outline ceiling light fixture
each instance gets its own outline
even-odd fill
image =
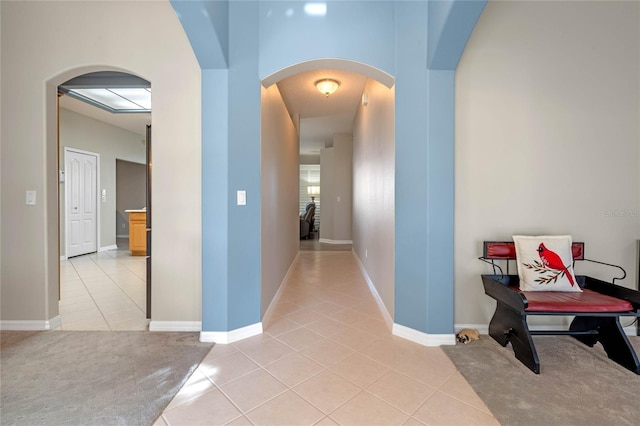
[[[147,113],[151,111],[151,89],[142,87],[136,88],[79,88],[60,86],[68,91],[66,93],[72,97],[103,109],[112,113],[133,113],[140,112]]]
[[[323,94],[327,97],[337,91],[340,85],[340,82],[334,79],[326,78],[317,81],[314,83],[317,89]]]
[[[327,4],[324,2],[312,2],[304,4],[304,10],[307,15],[314,16],[325,16],[327,13]]]

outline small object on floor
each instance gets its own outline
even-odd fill
[[[457,340],[462,343],[466,344],[470,342],[470,341],[474,341],[479,339],[479,334],[478,330],[465,328],[459,331],[456,336]]]

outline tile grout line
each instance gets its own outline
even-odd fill
[[[108,272],[104,270],[96,260],[92,258],[92,260],[96,265],[121,292],[128,300],[132,302],[135,307],[142,313],[143,317],[147,316],[145,313],[138,305],[129,295],[112,277]],[[107,320],[98,304],[98,308],[105,319],[110,330],[113,331],[112,324]],[[122,268],[124,268],[135,276],[138,277],[133,271],[123,264]],[[117,258],[113,256],[107,251],[107,255],[113,260],[117,261]],[[118,323],[117,320],[114,324]],[[119,322],[124,322],[123,320]]]
[[[280,358],[264,366],[260,364],[258,364],[260,368],[280,383],[284,385],[287,389],[248,411],[242,414],[246,414],[258,408],[286,392],[287,390],[292,392],[303,400],[322,413],[325,416],[322,418],[329,417],[330,413],[326,413],[319,407],[295,390],[294,387],[306,382],[319,375],[325,372],[328,372],[334,374],[352,384],[361,390],[365,390],[341,375],[333,371],[329,367],[319,363],[301,352],[304,349],[308,348],[308,346],[299,350],[291,347],[285,343],[278,340],[281,343],[293,349],[293,353]],[[291,387],[281,381],[265,368],[268,365],[294,354],[298,354],[308,359],[321,366],[321,370]],[[257,363],[257,362],[241,349],[236,347],[236,349],[253,361]],[[348,398],[344,403],[339,405],[336,409],[344,404],[360,393],[358,391],[352,398]],[[231,381],[232,382],[251,373],[251,371]],[[231,399],[225,394],[230,401]],[[333,342],[343,346],[337,342]]]
[[[98,269],[120,292],[118,297],[122,297],[122,299],[133,303],[137,310],[141,312],[144,318],[144,312],[136,302],[131,297],[124,288],[119,285],[106,270],[102,267],[98,261],[101,255],[98,253],[93,253],[81,257],[92,261],[88,264]],[[97,309],[104,323],[108,330],[114,331],[112,324],[107,319],[105,315],[91,290],[80,273],[76,264],[74,263],[73,258],[67,260],[73,269],[88,296],[91,300],[93,307]],[[116,262],[116,266],[120,267],[137,278],[139,278],[135,271],[129,268],[125,262],[119,262],[119,257],[108,251],[104,253],[105,259]],[[61,330],[64,330],[64,318],[61,314]],[[74,322],[80,322],[85,320],[72,321]],[[123,322],[130,321],[125,319]],[[118,323],[117,320],[114,324]]]
[[[442,390],[442,387],[450,381],[456,373],[459,373],[463,379],[464,379],[468,386],[470,386],[462,374],[455,368],[454,372],[448,377],[442,385],[438,388],[436,392],[440,392],[447,396],[460,402],[478,411],[493,417],[495,417],[490,411],[487,406],[488,413],[474,406],[468,402],[447,392]],[[484,401],[478,396],[480,400],[484,405]],[[475,392],[472,387],[473,392]]]
[[[370,310],[365,306],[370,301],[366,300],[349,306],[333,303],[333,299],[342,295],[350,299],[357,299],[361,296],[355,295],[355,290],[348,293],[341,291],[346,289],[346,283],[331,283],[326,292],[321,289],[323,281],[319,280],[320,284],[315,286],[316,280],[312,286],[296,285],[292,282],[293,286],[289,286],[289,290],[293,289],[298,294],[288,297],[284,293],[281,302],[286,303],[284,310],[286,314],[276,317],[272,317],[271,320],[281,319],[288,322],[281,326],[286,330],[275,335],[269,333],[268,327],[265,327],[264,333],[266,338],[250,344],[239,347],[231,344],[236,353],[241,354],[256,365],[255,369],[241,375],[222,385],[218,385],[207,375],[203,373],[207,379],[241,414],[226,423],[230,423],[243,418],[250,423],[254,423],[247,415],[251,413],[276,399],[289,391],[321,413],[322,417],[313,424],[327,420],[340,424],[332,415],[359,396],[364,395],[375,398],[371,401],[379,401],[392,408],[406,417],[405,421],[413,421],[418,424],[425,423],[414,416],[435,395],[439,393],[487,415],[487,413],[460,399],[442,390],[459,372],[454,364],[447,364],[436,359],[428,358],[429,364],[434,363],[436,369],[445,366],[452,369],[437,388],[421,380],[414,379],[412,376],[396,369],[403,364],[411,361],[411,356],[419,353],[410,346],[396,346],[400,353],[395,351],[396,347],[391,348],[392,352],[378,352],[374,351],[362,352],[383,341],[384,336],[391,335],[390,330],[382,331],[376,327],[366,328],[366,322],[380,320],[377,316],[369,314]],[[244,412],[222,389],[222,387],[260,370],[285,388],[277,392],[266,400]],[[380,382],[390,371],[412,380],[428,388],[432,391],[430,395],[424,398],[411,413],[400,408],[393,403],[373,393],[370,389],[373,385]],[[354,386],[355,394],[347,398],[327,413],[302,395],[295,388],[322,374],[331,374]],[[296,355],[301,357],[320,366],[318,371],[303,379],[289,386],[268,370],[268,366]],[[357,354],[374,363],[373,366],[379,366],[384,368],[375,368],[382,375],[370,383],[361,386],[334,370],[336,364]],[[302,352],[320,342],[330,342],[349,351],[348,355],[328,365],[319,362]],[[329,302],[341,308],[334,312],[354,312],[362,316],[355,321],[334,320],[330,315],[315,311],[312,307]],[[309,328],[313,323],[320,322],[327,319],[335,321],[340,325],[340,331],[326,336]],[[355,335],[359,342],[362,335],[365,339],[363,345],[348,346],[334,339],[342,333],[349,332],[353,330],[363,334]],[[288,350],[284,355],[276,352],[268,353],[260,350],[260,346],[270,341],[278,343]],[[302,319],[306,311],[320,316],[312,321],[301,320],[297,321],[285,316],[298,313]],[[318,336],[311,345],[304,343],[307,336],[302,332],[302,336],[293,334],[287,339],[286,335],[303,330]],[[311,385],[309,396],[317,395],[317,388]],[[266,362],[257,362],[261,354],[266,354]],[[375,354],[388,361],[383,362],[375,358]],[[376,341],[369,342],[366,336],[371,336]],[[323,266],[315,262],[313,268]],[[291,364],[286,362],[280,365],[286,367]],[[345,315],[340,318],[357,316],[358,315]],[[278,345],[269,344],[266,348],[271,348]],[[362,324],[364,329],[355,326],[355,324]],[[361,306],[366,313],[356,309]],[[276,359],[271,360],[271,354],[276,355]],[[304,277],[299,277],[300,281],[304,283]],[[250,356],[249,352],[253,353],[257,357]],[[302,299],[305,305],[299,304]],[[292,308],[300,308],[287,312]],[[367,374],[364,379],[371,378]],[[297,343],[304,342],[303,346]],[[305,372],[300,372],[303,377]],[[429,379],[428,374],[424,379]],[[367,383],[368,379],[361,382]],[[425,355],[431,355],[427,351]],[[289,344],[284,340],[289,340]],[[394,344],[392,340],[389,344]],[[355,285],[359,283],[351,283]]]
[[[80,275],[75,265],[72,260],[69,260],[73,267],[76,272],[80,278],[88,294],[95,306],[98,311],[102,317],[106,325],[111,332],[111,328],[99,307],[98,307],[97,303],[94,298],[86,284],[84,280]],[[61,323],[62,325],[64,320],[61,316]],[[63,328],[64,330],[64,325]]]
[[[487,413],[475,407],[467,402],[444,391],[442,389],[455,374],[460,372],[454,367],[454,371],[450,374],[447,377],[443,382],[436,390],[433,394],[428,397],[411,415],[412,418],[417,413],[419,409],[423,406],[439,392],[475,410],[494,418],[496,417],[492,414]],[[442,363],[438,361],[433,361],[438,363],[442,365]]]
[[[110,274],[106,271],[93,259],[91,260],[100,268],[100,270],[104,272],[107,277],[122,291],[131,302],[133,302],[136,307],[141,311],[143,315],[147,315],[129,295],[111,276],[113,274]],[[137,274],[132,270],[130,269],[125,265],[123,265],[124,268],[135,276],[139,278]],[[107,252],[108,254],[111,258],[112,259],[117,261],[117,258],[113,256],[112,257],[108,250]]]

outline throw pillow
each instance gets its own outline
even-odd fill
[[[520,290],[525,291],[552,291],[581,292],[582,290],[578,284],[573,270],[572,243],[571,235],[559,236],[526,236],[514,235],[513,239],[515,244],[516,260],[520,282]]]

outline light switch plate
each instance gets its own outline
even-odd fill
[[[237,193],[237,205],[246,205],[246,191],[242,190],[238,190]]]
[[[34,190],[27,190],[26,193],[26,205],[36,205],[36,191]]]

